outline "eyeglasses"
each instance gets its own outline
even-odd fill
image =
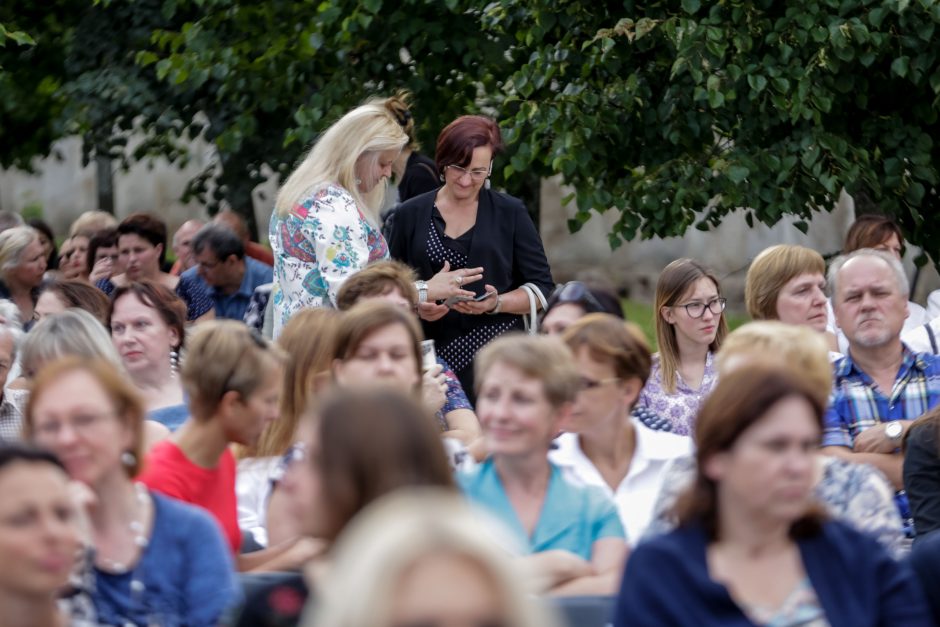
[[[603,312],[609,311],[603,307],[582,281],[571,281],[557,287],[550,297],[547,304],[546,311],[559,304],[570,303],[580,304],[588,313]]]
[[[115,414],[111,413],[94,414],[92,413],[78,413],[65,422],[53,421],[43,423],[37,422],[34,427],[35,435],[39,438],[55,438],[67,423],[73,431],[82,432],[86,432],[93,429],[97,424],[106,419],[115,417]]]
[[[614,377],[605,379],[597,380],[582,376],[581,379],[581,390],[590,390],[595,389],[604,385],[619,381],[620,377]]]
[[[714,315],[719,315],[725,310],[727,299],[723,297],[719,297],[708,301],[708,303],[695,302],[675,306],[678,307],[683,307],[691,318],[700,318],[704,316],[706,308]]]
[[[490,175],[490,168],[481,168],[469,170],[457,165],[449,165],[445,167],[455,172],[459,178],[463,177],[465,174],[469,174],[472,180],[477,181],[482,181]]]

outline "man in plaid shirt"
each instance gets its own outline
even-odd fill
[[[898,491],[898,503],[907,531],[911,533],[909,505],[903,492],[901,442],[912,421],[940,402],[940,361],[933,355],[912,352],[900,342],[900,333],[908,313],[908,282],[902,266],[896,257],[882,251],[863,249],[836,259],[830,268],[829,279],[836,320],[849,342],[848,354],[834,363],[834,390],[824,419],[823,452],[855,462],[870,464],[882,471]]]

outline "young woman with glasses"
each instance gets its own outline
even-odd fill
[[[679,259],[667,265],[658,279],[655,303],[656,333],[659,350],[654,356],[651,374],[646,386],[640,396],[639,405],[648,407],[670,422],[676,434],[689,435],[693,434],[695,417],[701,403],[717,382],[713,358],[728,330],[723,314],[727,300],[721,295],[719,281],[711,271],[692,259]]]
[[[496,121],[482,116],[462,116],[447,126],[438,137],[435,162],[443,185],[440,189],[420,195],[403,204],[397,212],[389,243],[391,256],[413,267],[419,278],[419,314],[425,322],[425,337],[435,340],[438,354],[452,366],[465,390],[473,390],[473,357],[488,342],[507,331],[523,329],[522,315],[530,312],[530,300],[522,286],[530,282],[546,298],[554,286],[542,242],[521,200],[490,190],[486,184],[492,172],[494,155],[504,147]],[[464,300],[449,299],[441,305],[434,302],[448,281],[460,290],[454,295]]]

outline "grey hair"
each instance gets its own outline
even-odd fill
[[[24,250],[34,241],[38,238],[38,231],[28,226],[16,226],[0,232],[0,273],[5,273],[19,265]]]
[[[910,292],[909,282],[901,262],[893,255],[884,251],[868,248],[862,248],[840,256],[836,257],[830,266],[827,278],[830,294],[834,303],[837,295],[837,281],[838,273],[848,261],[858,257],[871,257],[879,259],[887,263],[895,276],[895,283],[907,300]]]
[[[90,312],[77,309],[69,309],[63,312],[50,315],[39,321],[26,337],[22,345],[22,369],[28,375],[34,375],[41,366],[57,358],[68,356],[103,359],[116,367],[120,372],[124,373],[124,366],[107,330]]]
[[[223,261],[233,254],[240,260],[245,258],[245,251],[242,239],[226,224],[218,223],[211,223],[202,227],[194,236],[191,244],[193,253],[197,255],[202,253],[207,247],[219,261]]]

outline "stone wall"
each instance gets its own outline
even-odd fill
[[[567,232],[567,219],[575,214],[572,207],[561,207],[561,198],[567,194],[553,178],[542,182],[541,233],[557,281],[567,281],[586,272],[602,275],[636,299],[651,300],[658,272],[670,261],[683,255],[696,258],[716,269],[732,302],[740,302],[747,265],[764,247],[779,243],[802,244],[826,253],[836,252],[855,214],[851,198],[844,196],[832,213],[820,213],[812,220],[807,234],[801,233],[787,219],[772,227],[748,228],[742,212],[729,217],[715,231],[705,232],[692,229],[684,237],[624,243],[618,250],[611,253],[606,234],[616,219],[615,212],[594,216],[576,235]],[[54,150],[60,157],[41,160],[34,175],[18,171],[0,171],[0,209],[19,211],[31,206],[40,206],[44,217],[58,234],[65,235],[72,220],[84,211],[97,208],[95,164],[82,167],[80,141],[74,137],[57,143]],[[152,212],[167,221],[171,233],[184,221],[193,217],[206,217],[205,208],[196,203],[179,202],[187,181],[216,159],[212,146],[199,141],[193,144],[193,161],[181,170],[162,160],[137,164],[127,172],[114,172],[115,209],[119,218],[135,211]],[[273,180],[254,190],[255,213],[264,240],[277,185]],[[923,302],[928,290],[940,287],[940,279],[931,267],[922,273],[915,299]],[[906,263],[912,276],[914,271],[910,252]]]

